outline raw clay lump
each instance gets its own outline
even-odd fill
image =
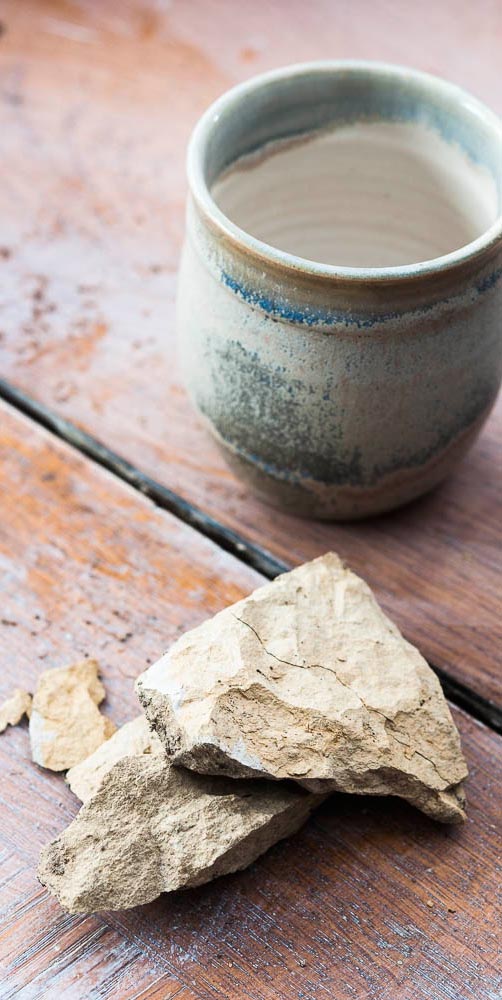
[[[17,687],[10,697],[5,700],[0,706],[0,734],[9,726],[15,726],[20,722],[24,715],[30,716],[31,711],[32,699],[30,694],[26,691]]]
[[[302,790],[273,783],[204,777],[172,766],[158,740],[150,734],[144,716],[123,727],[83,764],[69,772],[70,785],[85,801],[77,817],[55,841],[42,850],[38,877],[68,910],[73,913],[126,908],[151,901],[162,892],[200,885],[218,876],[244,868],[277,841],[297,830],[321,799]]]
[[[164,756],[165,752],[163,746],[155,733],[151,731],[146,718],[142,715],[120,727],[111,738],[104,743],[90,756],[67,772],[66,779],[73,793],[83,802],[87,801],[98,789],[104,777],[117,761],[125,757],[153,754]]]
[[[460,741],[437,678],[424,659],[381,610],[367,584],[343,565],[338,556],[330,553],[283,575],[181,637],[137,682],[137,690],[147,716],[173,762],[203,774],[295,780],[311,792],[341,792],[400,796],[437,820],[456,823],[464,819],[462,783],[467,774]]]
[[[64,770],[78,764],[114,733],[116,727],[98,708],[105,696],[105,690],[98,676],[98,666],[96,661],[89,659],[68,667],[48,670],[42,674],[33,700],[30,721],[30,737],[33,761],[42,766],[55,771]]]

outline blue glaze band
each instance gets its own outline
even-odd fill
[[[221,270],[221,282],[250,306],[262,310],[267,316],[279,318],[291,324],[312,327],[322,327],[327,328],[339,326],[355,327],[359,329],[369,329],[393,320],[398,320],[411,311],[415,315],[425,315],[433,311],[438,305],[433,301],[408,310],[377,313],[370,315],[355,315],[348,312],[302,309],[297,308],[277,299],[273,299],[259,290],[248,287],[226,272]],[[502,266],[478,282],[474,284],[474,294],[482,295],[494,287],[502,276]],[[444,300],[443,305],[447,305],[450,300]]]

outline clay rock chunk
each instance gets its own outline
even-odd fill
[[[293,779],[309,790],[400,796],[439,821],[458,822],[464,818],[461,784],[467,774],[459,738],[437,678],[420,654],[383,613],[366,583],[345,567],[335,554],[327,554],[269,583],[180,638],[161,659],[138,678],[137,689],[146,714],[175,763],[202,773]]]
[[[162,892],[200,885],[218,876],[244,868],[277,841],[297,830],[320,799],[294,787],[284,787],[273,783],[204,777],[172,766],[159,744],[153,743],[153,750],[145,753],[146,723],[138,719],[113,737],[80,768],[80,788],[86,800],[77,817],[59,837],[42,851],[38,877],[70,913],[126,908],[151,901]],[[111,765],[107,771],[105,758],[109,753]],[[98,771],[96,788],[91,771]]]
[[[28,692],[20,688],[16,688],[10,697],[3,702],[0,706],[0,734],[9,726],[15,726],[21,721],[24,715],[30,716],[31,711],[32,697]]]
[[[66,779],[73,793],[85,803],[98,789],[104,777],[117,761],[125,757],[140,757],[148,754],[165,755],[165,751],[156,734],[151,731],[145,716],[142,715],[119,728],[111,738],[107,740],[93,753],[80,763],[69,769]]]
[[[98,677],[98,664],[90,659],[65,668],[50,669],[42,674],[33,700],[30,721],[30,738],[33,761],[42,766],[55,771],[66,770],[84,759],[115,732],[115,726],[98,708],[105,696],[105,690]]]

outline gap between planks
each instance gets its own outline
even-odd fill
[[[169,512],[216,543],[222,548],[269,579],[273,579],[281,573],[289,571],[293,567],[277,559],[266,550],[247,540],[145,473],[70,421],[56,414],[43,404],[33,399],[13,384],[0,378],[0,398],[11,405],[142,494],[146,495],[156,506]],[[455,679],[442,669],[430,664],[438,675],[446,697],[452,702],[495,731],[502,734],[502,710],[495,705]]]

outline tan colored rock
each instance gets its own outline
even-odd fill
[[[28,692],[20,688],[16,688],[10,697],[3,702],[0,706],[0,733],[4,732],[8,725],[15,726],[21,721],[24,715],[30,716],[31,711],[32,697]]]
[[[369,587],[330,553],[276,579],[181,637],[164,656],[138,679],[137,688],[145,713],[175,762],[200,772],[293,779],[311,791],[331,791],[400,796],[439,821],[458,822],[464,818],[461,784],[467,774],[459,737],[437,678],[417,649],[408,643],[379,607]]]
[[[98,664],[90,659],[65,668],[50,669],[41,675],[33,700],[30,722],[30,737],[33,760],[40,765],[55,771],[61,771],[74,766],[84,759],[113,734],[116,728],[112,721],[101,713],[98,707],[105,696],[105,690],[98,676]]]
[[[144,723],[137,719],[116,734],[79,768],[79,779],[76,784],[74,768],[72,786],[87,800],[74,821],[55,841],[42,850],[38,877],[69,912],[92,912],[107,909],[123,909],[150,901],[163,892],[200,885],[218,876],[244,868],[277,841],[297,830],[320,799],[301,790],[272,783],[206,777],[172,766],[156,742],[147,753]],[[95,769],[98,788],[90,773]],[[112,764],[106,771],[107,754]],[[124,751],[125,755],[117,760],[117,753]]]
[[[71,768],[66,775],[66,779],[73,793],[85,803],[98,789],[104,777],[117,761],[125,757],[147,755],[164,755],[165,751],[156,734],[151,731],[145,716],[141,715],[121,727],[93,753],[80,763]]]

